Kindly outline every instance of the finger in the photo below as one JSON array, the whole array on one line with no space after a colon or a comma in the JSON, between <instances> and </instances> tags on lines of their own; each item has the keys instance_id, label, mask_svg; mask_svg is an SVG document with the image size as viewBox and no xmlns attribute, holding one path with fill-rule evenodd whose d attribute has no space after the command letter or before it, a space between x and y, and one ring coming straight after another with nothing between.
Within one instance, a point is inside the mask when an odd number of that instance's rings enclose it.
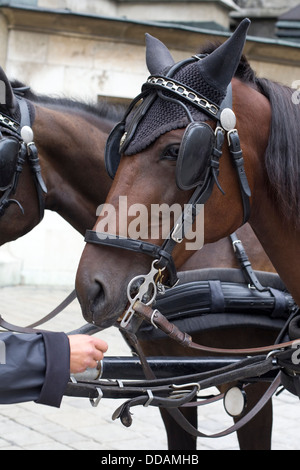
<instances>
[{"instance_id":1,"label":"finger","mask_svg":"<svg viewBox=\"0 0 300 470\"><path fill-rule=\"evenodd\" d=\"M99 350L103 352L103 353L107 352L108 348L108 344L104 341L98 338L93 338L95 347Z\"/></svg>"},{"instance_id":2,"label":"finger","mask_svg":"<svg viewBox=\"0 0 300 470\"><path fill-rule=\"evenodd\" d=\"M103 360L104 356L104 354L102 352L98 351L95 350L92 358L90 359L97 362L98 362Z\"/></svg>"},{"instance_id":3,"label":"finger","mask_svg":"<svg viewBox=\"0 0 300 470\"><path fill-rule=\"evenodd\" d=\"M101 362L97 360L93 360L91 363L90 368L95 369L99 369L99 362Z\"/></svg>"}]
</instances>

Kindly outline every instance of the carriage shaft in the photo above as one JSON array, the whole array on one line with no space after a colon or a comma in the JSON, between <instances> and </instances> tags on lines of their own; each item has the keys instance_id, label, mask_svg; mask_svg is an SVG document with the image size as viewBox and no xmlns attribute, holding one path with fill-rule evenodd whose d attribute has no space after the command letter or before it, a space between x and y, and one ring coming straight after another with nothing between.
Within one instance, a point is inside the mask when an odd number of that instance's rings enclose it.
<instances>
[{"instance_id":1,"label":"carriage shaft","mask_svg":"<svg viewBox=\"0 0 300 470\"><path fill-rule=\"evenodd\" d=\"M169 378L177 376L196 374L217 369L237 363L245 358L242 357L163 357L148 357L147 361L152 370L157 378ZM89 369L85 372L81 374L76 374L75 378L82 381L102 379L115 379L140 380L145 378L141 364L138 357L117 357L106 357L101 363L99 369Z\"/></svg>"}]
</instances>

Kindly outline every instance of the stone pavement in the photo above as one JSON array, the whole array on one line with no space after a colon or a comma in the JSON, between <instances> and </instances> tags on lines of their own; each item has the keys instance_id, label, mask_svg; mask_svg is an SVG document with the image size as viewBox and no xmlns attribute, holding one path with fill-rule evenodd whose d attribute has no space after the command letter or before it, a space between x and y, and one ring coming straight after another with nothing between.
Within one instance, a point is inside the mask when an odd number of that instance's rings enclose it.
<instances>
[{"instance_id":1,"label":"stone pavement","mask_svg":"<svg viewBox=\"0 0 300 470\"><path fill-rule=\"evenodd\" d=\"M135 407L133 411L133 425L129 428L123 427L120 421L112 421L111 416L122 401L104 399L97 408L92 408L88 400L65 397L60 410L31 403L6 406L0 406L0 450L109 450L113 451L146 450L167 450L166 436L159 412L156 408ZM20 286L0 289L1 308L0 313L7 321L24 326L40 318L50 311L69 293L70 289ZM286 391L274 399L274 417L273 450L300 450L300 442L298 438L300 426L300 404L298 399ZM199 428L206 433L212 433L224 429L233 423L224 411L222 403L217 403L203 408L199 412ZM56 331L70 331L84 324L77 301L75 301L58 317L47 324L47 328ZM114 327L101 333L101 337L109 343L108 356L130 355L128 347ZM232 435L218 439L198 439L198 450L238 450L236 435Z\"/></svg>"}]
</instances>

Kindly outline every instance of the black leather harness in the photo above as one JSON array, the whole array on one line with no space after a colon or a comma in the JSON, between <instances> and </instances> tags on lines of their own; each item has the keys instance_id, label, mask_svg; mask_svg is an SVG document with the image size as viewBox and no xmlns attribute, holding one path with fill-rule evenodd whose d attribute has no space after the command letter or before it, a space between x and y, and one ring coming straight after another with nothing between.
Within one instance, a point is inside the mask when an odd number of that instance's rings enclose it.
<instances>
[{"instance_id":1,"label":"black leather harness","mask_svg":"<svg viewBox=\"0 0 300 470\"><path fill-rule=\"evenodd\" d=\"M183 165L188 151L195 155L194 159L198 157L195 147L199 148L199 132L202 136L209 132L209 140L213 132L213 144L209 153L205 156L207 163L204 176L200 175L201 179L180 218L175 224L170 234L166 239L161 247L149 243L118 236L88 230L84 239L88 243L111 246L147 254L158 260L156 266L161 269L167 269L169 273L167 285L173 287L178 281L175 265L172 256L175 246L183 240L195 221L198 211L197 206L204 204L210 197L215 183L222 192L222 189L218 181L219 167L219 161L222 154L222 149L226 132L222 126L221 119L222 111L227 108L232 109L232 94L231 85L229 85L226 97L220 107L218 106L195 91L172 79L172 75L181 67L192 61L198 60L202 58L196 56L174 65L166 76L151 76L143 86L142 92L132 103L125 114L123 121L116 126L108 138L106 149L106 164L109 175L113 178L119 164L121 152L125 151L131 140L139 123L157 96L165 100L174 101L184 108L191 123L187 128L182 142L187 145L187 149L183 150L183 155L181 161ZM250 218L250 198L251 194L244 167L244 162L238 133L236 129L231 129L227 134L230 151L238 176L243 206L243 224ZM217 123L215 132L205 123L195 123L185 103L191 104ZM142 99L142 103L134 114L128 129L125 133L125 125L129 114L133 112L135 105ZM168 95L164 94L167 89Z\"/></svg>"},{"instance_id":2,"label":"black leather harness","mask_svg":"<svg viewBox=\"0 0 300 470\"><path fill-rule=\"evenodd\" d=\"M0 217L3 216L7 208L13 203L17 204L24 215L24 210L20 202L12 198L16 191L21 173L26 160L28 160L30 167L34 177L34 181L36 188L39 206L39 221L43 220L45 205L44 196L47 192L46 186L42 177L37 148L36 147L34 141L25 143L21 134L23 126L31 126L31 121L28 101L16 94L17 101L20 113L20 120L17 121L0 112L0 152L3 163L3 172L5 172L9 161L13 162L12 174L7 176L9 181L0 188L2 195L0 195ZM12 150L15 155L10 155Z\"/></svg>"}]
</instances>

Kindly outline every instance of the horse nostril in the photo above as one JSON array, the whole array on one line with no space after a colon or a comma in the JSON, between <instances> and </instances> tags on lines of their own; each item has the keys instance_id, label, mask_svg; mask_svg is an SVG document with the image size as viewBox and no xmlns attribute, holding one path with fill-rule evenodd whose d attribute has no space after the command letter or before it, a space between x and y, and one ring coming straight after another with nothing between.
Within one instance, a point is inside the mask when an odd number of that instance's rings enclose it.
<instances>
[{"instance_id":1,"label":"horse nostril","mask_svg":"<svg viewBox=\"0 0 300 470\"><path fill-rule=\"evenodd\" d=\"M81 306L83 316L88 323L94 323L100 312L102 312L105 302L105 295L104 288L101 282L96 280L91 283L86 291L86 296L82 290L82 286L77 281L76 286L77 297Z\"/></svg>"},{"instance_id":2,"label":"horse nostril","mask_svg":"<svg viewBox=\"0 0 300 470\"><path fill-rule=\"evenodd\" d=\"M97 310L102 306L105 300L105 295L103 286L101 282L97 281L95 281L95 291L91 299L91 304L92 308L91 309L92 311Z\"/></svg>"}]
</instances>

